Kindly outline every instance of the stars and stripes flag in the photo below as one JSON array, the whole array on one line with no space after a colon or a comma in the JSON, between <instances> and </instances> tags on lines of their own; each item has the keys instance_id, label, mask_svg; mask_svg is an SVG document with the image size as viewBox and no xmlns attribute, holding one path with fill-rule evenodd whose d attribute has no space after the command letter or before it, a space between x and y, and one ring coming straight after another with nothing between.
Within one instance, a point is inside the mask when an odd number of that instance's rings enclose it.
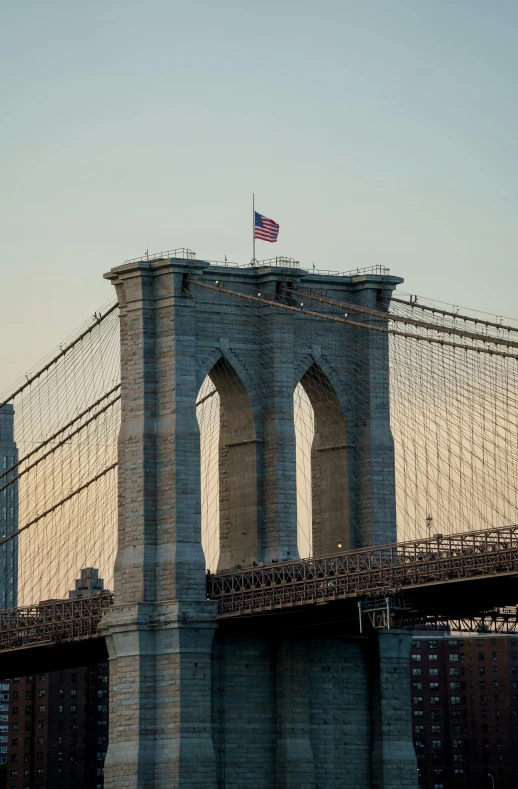
<instances>
[{"instance_id":1,"label":"stars and stripes flag","mask_svg":"<svg viewBox=\"0 0 518 789\"><path fill-rule=\"evenodd\" d=\"M276 242L277 240L279 229L279 224L255 211L254 232L254 238L270 242Z\"/></svg>"}]
</instances>

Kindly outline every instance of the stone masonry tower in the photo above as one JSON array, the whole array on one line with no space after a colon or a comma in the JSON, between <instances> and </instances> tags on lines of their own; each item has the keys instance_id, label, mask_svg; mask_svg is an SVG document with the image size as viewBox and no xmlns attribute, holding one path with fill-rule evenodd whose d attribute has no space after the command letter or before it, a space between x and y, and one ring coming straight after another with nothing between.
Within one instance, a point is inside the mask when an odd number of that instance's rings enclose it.
<instances>
[{"instance_id":1,"label":"stone masonry tower","mask_svg":"<svg viewBox=\"0 0 518 789\"><path fill-rule=\"evenodd\" d=\"M105 784L108 789L208 789L259 786L269 789L316 787L313 764L306 770L303 765L312 758L300 715L309 714L308 701L299 700L300 711L289 707L298 690L298 668L308 680L309 647L283 643L276 646L279 729L274 764L277 776L255 783L221 778L221 748L216 755L215 713L214 636L217 625L215 603L206 599L204 557L201 544L200 483L200 443L195 402L201 385L208 374L220 396L219 479L220 501L220 568L297 556L295 437L293 417L293 391L300 381L315 411L315 435L312 451L314 554L336 553L337 538L343 538L345 548L396 540L393 445L389 421L388 339L382 332L365 332L358 341L358 328L342 327L338 340L335 324L202 288L196 282L274 300L288 289L325 293L331 298L382 310L400 279L384 275L324 276L290 267L260 266L253 268L220 267L197 261L173 258L132 263L115 268L106 276L116 286L121 318L122 419L119 442L119 528L115 578L115 605L102 622L110 656L111 720ZM379 778L377 788L413 787L414 775L405 782L398 773L397 781ZM373 733L372 748L381 753L386 745ZM361 321L384 321L361 316Z\"/></svg>"}]
</instances>

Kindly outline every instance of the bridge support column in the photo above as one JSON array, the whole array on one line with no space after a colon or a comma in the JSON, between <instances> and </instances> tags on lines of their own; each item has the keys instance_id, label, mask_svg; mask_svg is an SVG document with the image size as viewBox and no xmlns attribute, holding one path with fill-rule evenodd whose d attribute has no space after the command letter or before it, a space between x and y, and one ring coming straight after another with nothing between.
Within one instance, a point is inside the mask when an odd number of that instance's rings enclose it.
<instances>
[{"instance_id":1,"label":"bridge support column","mask_svg":"<svg viewBox=\"0 0 518 789\"><path fill-rule=\"evenodd\" d=\"M354 385L356 404L355 424L352 439L355 446L354 461L351 465L351 484L356 492L355 522L357 546L380 545L396 542L396 513L394 443L390 425L389 354L388 335L373 331L363 334L362 363L355 374ZM356 295L357 301L363 306L374 309L383 309L384 299L390 299L390 293L370 287L359 291ZM386 323L383 319L360 317L362 321L382 326Z\"/></svg>"},{"instance_id":2,"label":"bridge support column","mask_svg":"<svg viewBox=\"0 0 518 789\"><path fill-rule=\"evenodd\" d=\"M417 789L417 763L412 742L409 673L410 652L412 633L407 630L378 630L378 648L373 659L372 705L373 723L372 772L372 789Z\"/></svg>"},{"instance_id":3,"label":"bridge support column","mask_svg":"<svg viewBox=\"0 0 518 789\"><path fill-rule=\"evenodd\" d=\"M310 736L309 701L309 643L304 641L282 640L277 649L277 715L278 727L277 750L277 774L276 789L315 789L315 771L313 754Z\"/></svg>"},{"instance_id":4,"label":"bridge support column","mask_svg":"<svg viewBox=\"0 0 518 789\"><path fill-rule=\"evenodd\" d=\"M293 415L293 348L294 338L293 327L286 315L272 309L268 315L268 339L263 348L263 373L265 390L268 394L269 401L263 411L263 446L262 487L264 520L263 543L260 558L267 561L298 558L297 533L296 466L296 445ZM276 278L270 285L277 285Z\"/></svg>"},{"instance_id":5,"label":"bridge support column","mask_svg":"<svg viewBox=\"0 0 518 789\"><path fill-rule=\"evenodd\" d=\"M105 789L216 789L216 768L211 736L211 647L215 624L216 605L206 600L205 563L201 543L199 431L196 416L196 361L192 352L196 332L192 304L183 287L184 269L168 262L154 268L144 263L108 274L116 283L121 313L121 426L119 438L119 516L118 551L115 568L115 605L102 622L110 656L111 692L110 738L105 773Z\"/></svg>"}]
</instances>

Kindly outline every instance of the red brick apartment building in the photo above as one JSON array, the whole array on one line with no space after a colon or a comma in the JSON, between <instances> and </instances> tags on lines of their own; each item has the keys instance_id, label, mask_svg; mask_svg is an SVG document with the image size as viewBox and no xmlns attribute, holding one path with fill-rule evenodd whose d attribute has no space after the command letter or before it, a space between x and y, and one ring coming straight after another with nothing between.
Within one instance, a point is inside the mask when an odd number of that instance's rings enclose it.
<instances>
[{"instance_id":1,"label":"red brick apartment building","mask_svg":"<svg viewBox=\"0 0 518 789\"><path fill-rule=\"evenodd\" d=\"M518 786L518 638L511 636L496 636L492 634L469 634L467 638L448 634L427 634L414 636L411 653L410 676L413 740L417 758L419 786L424 789L493 789L511 789Z\"/></svg>"},{"instance_id":2,"label":"red brick apartment building","mask_svg":"<svg viewBox=\"0 0 518 789\"><path fill-rule=\"evenodd\" d=\"M104 662L67 670L42 673L0 681L0 764L5 771L5 789L104 789L104 763L108 741L108 692L109 688L108 663ZM103 592L103 582L95 568L85 568L69 595L72 599Z\"/></svg>"},{"instance_id":3,"label":"red brick apartment building","mask_svg":"<svg viewBox=\"0 0 518 789\"><path fill-rule=\"evenodd\" d=\"M6 789L102 789L104 785L103 769L108 739L108 663L102 663L61 672L44 673L10 679Z\"/></svg>"}]
</instances>

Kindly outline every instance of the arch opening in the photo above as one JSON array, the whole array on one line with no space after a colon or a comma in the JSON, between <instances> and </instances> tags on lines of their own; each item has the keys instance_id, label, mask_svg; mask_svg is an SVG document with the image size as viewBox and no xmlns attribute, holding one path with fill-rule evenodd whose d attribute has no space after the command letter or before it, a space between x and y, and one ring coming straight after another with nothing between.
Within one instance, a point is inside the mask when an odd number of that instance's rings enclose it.
<instances>
[{"instance_id":1,"label":"arch opening","mask_svg":"<svg viewBox=\"0 0 518 789\"><path fill-rule=\"evenodd\" d=\"M243 384L233 366L222 356L214 365L207 376L199 392L197 412L200 434L202 539L207 568L212 571L228 569L238 566L250 566L257 559L259 551L258 528L258 490L259 442L257 438L254 416L249 397Z\"/></svg>"},{"instance_id":2,"label":"arch opening","mask_svg":"<svg viewBox=\"0 0 518 789\"><path fill-rule=\"evenodd\" d=\"M315 362L305 373L295 391L295 420L297 435L297 483L299 538L301 544L310 533L310 550L313 557L353 548L349 525L349 495L347 434L345 417L338 397L329 379ZM311 421L313 429L310 445ZM308 410L307 403L311 406L312 414ZM306 404L300 390L304 392Z\"/></svg>"}]
</instances>

